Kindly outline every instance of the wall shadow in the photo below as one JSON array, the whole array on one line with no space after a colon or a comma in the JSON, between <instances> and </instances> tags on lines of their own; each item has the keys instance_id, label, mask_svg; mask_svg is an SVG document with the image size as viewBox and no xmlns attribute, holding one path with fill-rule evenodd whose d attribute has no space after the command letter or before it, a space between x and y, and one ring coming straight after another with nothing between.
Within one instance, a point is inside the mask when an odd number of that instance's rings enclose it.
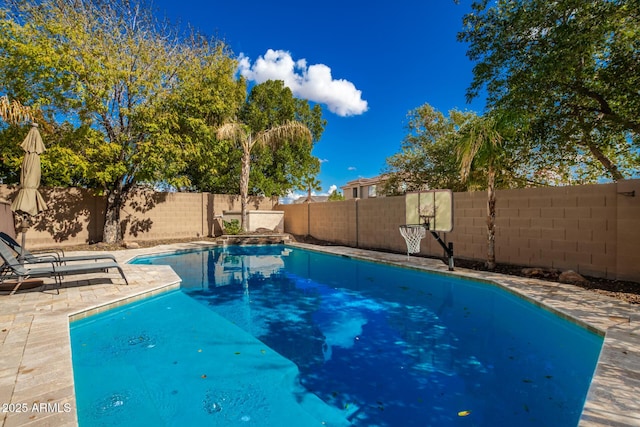
<instances>
[{"instance_id":1,"label":"wall shadow","mask_svg":"<svg viewBox=\"0 0 640 427\"><path fill-rule=\"evenodd\" d=\"M122 211L124 217L121 218L120 229L122 236L130 235L137 237L141 234L150 231L153 225L153 220L145 215L160 203L166 202L168 193L158 193L148 188L139 188L132 191L125 206Z\"/></svg>"},{"instance_id":2,"label":"wall shadow","mask_svg":"<svg viewBox=\"0 0 640 427\"><path fill-rule=\"evenodd\" d=\"M50 235L56 242L63 242L84 232L86 228L89 232L89 241L94 241L98 238L92 231L95 227L91 227L94 199L96 196L90 195L85 191L60 191L53 188L45 188L41 187L39 190L48 205L48 209L40 214L36 220L33 229L41 232L45 232ZM17 193L17 187L15 191L12 195L13 199Z\"/></svg>"}]
</instances>

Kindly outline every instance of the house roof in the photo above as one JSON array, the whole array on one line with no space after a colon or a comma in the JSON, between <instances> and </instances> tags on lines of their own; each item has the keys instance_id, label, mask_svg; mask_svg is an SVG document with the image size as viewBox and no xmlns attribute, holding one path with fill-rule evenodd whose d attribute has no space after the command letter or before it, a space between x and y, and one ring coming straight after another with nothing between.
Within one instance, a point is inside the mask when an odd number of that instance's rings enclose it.
<instances>
[{"instance_id":1,"label":"house roof","mask_svg":"<svg viewBox=\"0 0 640 427\"><path fill-rule=\"evenodd\" d=\"M316 196L312 195L311 198L310 202L327 202L329 198L329 196ZM295 204L298 204L307 202L308 197L306 196L304 197L300 197L292 202Z\"/></svg>"},{"instance_id":2,"label":"house roof","mask_svg":"<svg viewBox=\"0 0 640 427\"><path fill-rule=\"evenodd\" d=\"M389 177L385 174L370 178L360 178L348 182L344 186L340 187L343 189L361 186L380 184L380 183L385 181Z\"/></svg>"}]
</instances>

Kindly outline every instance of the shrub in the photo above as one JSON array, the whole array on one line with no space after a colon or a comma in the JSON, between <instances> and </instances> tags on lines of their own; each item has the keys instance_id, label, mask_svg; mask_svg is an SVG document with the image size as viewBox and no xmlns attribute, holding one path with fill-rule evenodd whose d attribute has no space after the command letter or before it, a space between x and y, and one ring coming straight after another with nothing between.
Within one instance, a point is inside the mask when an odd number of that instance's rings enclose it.
<instances>
[{"instance_id":1,"label":"shrub","mask_svg":"<svg viewBox=\"0 0 640 427\"><path fill-rule=\"evenodd\" d=\"M236 235L240 233L241 232L240 221L236 219L233 219L229 221L223 221L224 230L225 234L232 235Z\"/></svg>"}]
</instances>

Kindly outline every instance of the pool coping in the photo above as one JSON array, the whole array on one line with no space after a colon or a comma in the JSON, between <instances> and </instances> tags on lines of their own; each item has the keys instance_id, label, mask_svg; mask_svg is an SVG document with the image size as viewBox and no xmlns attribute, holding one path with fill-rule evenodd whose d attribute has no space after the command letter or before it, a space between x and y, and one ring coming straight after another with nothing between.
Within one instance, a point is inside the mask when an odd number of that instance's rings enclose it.
<instances>
[{"instance_id":1,"label":"pool coping","mask_svg":"<svg viewBox=\"0 0 640 427\"><path fill-rule=\"evenodd\" d=\"M111 252L122 265L130 285L126 286L116 274L104 281L104 275L69 277L59 295L54 292L28 292L0 296L0 415L3 427L18 426L77 426L69 328L70 322L131 302L179 288L181 280L169 266L125 264L136 257L201 249L216 245L210 242L193 242ZM604 342L579 425L583 427L604 426L640 426L640 402L636 396L640 386L640 307L570 285L456 268L452 273L442 261L426 258L338 246L321 246L291 242L285 245L311 250L472 279L495 284L603 335ZM77 252L73 254L93 254L97 252Z\"/></svg>"}]
</instances>

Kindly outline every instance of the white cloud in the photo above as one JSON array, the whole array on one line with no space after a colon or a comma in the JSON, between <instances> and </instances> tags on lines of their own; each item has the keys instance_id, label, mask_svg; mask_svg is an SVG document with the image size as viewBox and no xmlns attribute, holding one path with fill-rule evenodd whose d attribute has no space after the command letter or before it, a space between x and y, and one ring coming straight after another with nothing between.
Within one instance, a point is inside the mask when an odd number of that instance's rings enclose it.
<instances>
[{"instance_id":1,"label":"white cloud","mask_svg":"<svg viewBox=\"0 0 640 427\"><path fill-rule=\"evenodd\" d=\"M330 111L340 116L350 116L362 114L368 110L368 102L362 99L362 92L356 88L352 82L342 79L334 79L331 74L331 69L323 64L308 65L305 59L294 61L290 53L286 51L268 49L264 56L260 56L252 65L250 59L241 53L239 59L239 73L249 80L261 83L270 80L282 80L286 86L290 88L295 96L307 99L313 102L325 104Z\"/></svg>"},{"instance_id":2,"label":"white cloud","mask_svg":"<svg viewBox=\"0 0 640 427\"><path fill-rule=\"evenodd\" d=\"M351 166L347 168L347 170L352 171L358 170L357 169L357 168L353 166Z\"/></svg>"},{"instance_id":3,"label":"white cloud","mask_svg":"<svg viewBox=\"0 0 640 427\"><path fill-rule=\"evenodd\" d=\"M292 203L300 197L302 197L302 193L296 192L289 190L287 194L279 199L280 204L290 204Z\"/></svg>"},{"instance_id":4,"label":"white cloud","mask_svg":"<svg viewBox=\"0 0 640 427\"><path fill-rule=\"evenodd\" d=\"M282 204L289 204L294 203L297 199L301 198L307 198L307 191L290 191L284 196L279 198L279 202ZM337 185L330 185L328 192L322 192L318 193L312 190L312 196L329 196L338 189Z\"/></svg>"},{"instance_id":5,"label":"white cloud","mask_svg":"<svg viewBox=\"0 0 640 427\"><path fill-rule=\"evenodd\" d=\"M329 160L327 159L319 159L319 162L322 163L329 162Z\"/></svg>"}]
</instances>

